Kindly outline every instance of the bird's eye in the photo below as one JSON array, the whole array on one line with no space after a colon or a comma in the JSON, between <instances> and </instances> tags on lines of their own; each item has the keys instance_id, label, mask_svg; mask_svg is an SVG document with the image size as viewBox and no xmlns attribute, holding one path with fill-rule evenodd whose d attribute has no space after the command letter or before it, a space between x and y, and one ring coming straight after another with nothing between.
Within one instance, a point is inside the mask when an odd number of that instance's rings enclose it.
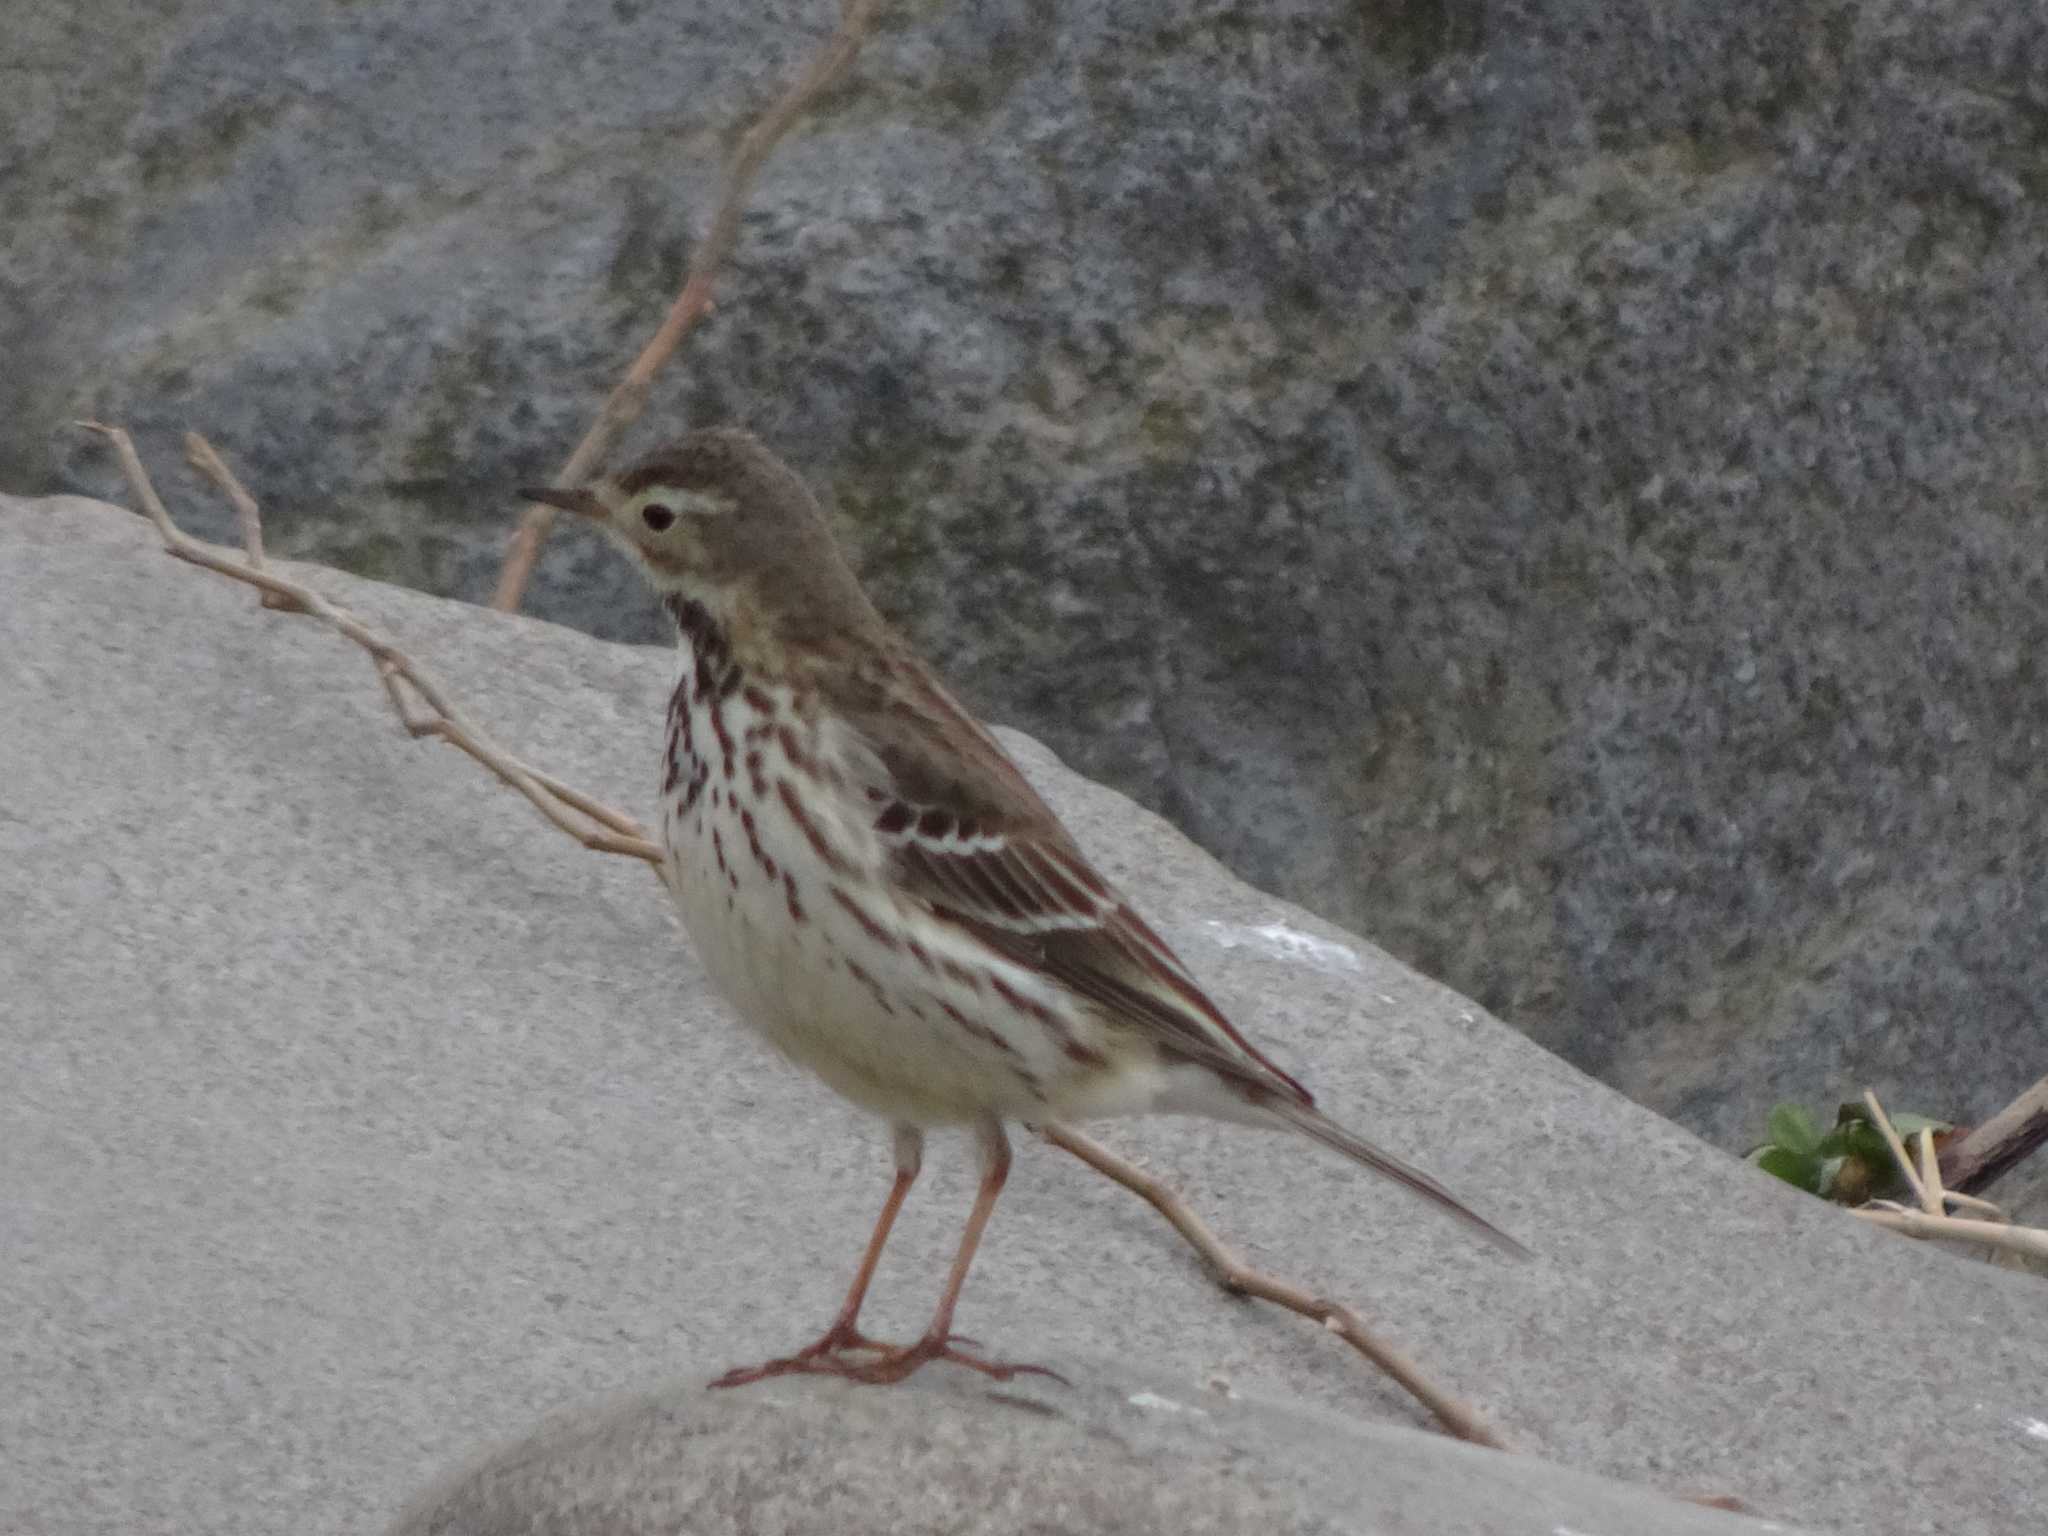
<instances>
[{"instance_id":1,"label":"bird's eye","mask_svg":"<svg viewBox=\"0 0 2048 1536\"><path fill-rule=\"evenodd\" d=\"M644 523L649 530L658 533L668 530L676 522L676 512L672 507L658 502L651 502L643 507L641 515Z\"/></svg>"}]
</instances>

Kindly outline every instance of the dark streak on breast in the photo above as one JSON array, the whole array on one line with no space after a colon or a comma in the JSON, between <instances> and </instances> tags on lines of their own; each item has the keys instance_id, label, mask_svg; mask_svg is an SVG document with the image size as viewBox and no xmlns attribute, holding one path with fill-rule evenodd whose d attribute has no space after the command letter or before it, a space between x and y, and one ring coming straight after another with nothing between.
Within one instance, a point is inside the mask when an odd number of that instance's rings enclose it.
<instances>
[{"instance_id":1,"label":"dark streak on breast","mask_svg":"<svg viewBox=\"0 0 2048 1536\"><path fill-rule=\"evenodd\" d=\"M1015 1048L995 1030L971 1018L951 1003L941 1000L940 1005L943 1012L960 1027L973 1037L993 1046L1006 1055L1014 1057L1018 1054Z\"/></svg>"},{"instance_id":2,"label":"dark streak on breast","mask_svg":"<svg viewBox=\"0 0 2048 1536\"><path fill-rule=\"evenodd\" d=\"M757 822L751 809L742 808L740 818L752 855L761 866L772 883L779 877L776 863L766 852L759 838Z\"/></svg>"},{"instance_id":3,"label":"dark streak on breast","mask_svg":"<svg viewBox=\"0 0 2048 1536\"><path fill-rule=\"evenodd\" d=\"M845 962L847 973L869 988L877 1004L885 1014L893 1016L895 1012L878 981L868 972L856 962L849 958Z\"/></svg>"},{"instance_id":4,"label":"dark streak on breast","mask_svg":"<svg viewBox=\"0 0 2048 1536\"><path fill-rule=\"evenodd\" d=\"M811 757L804 749L795 730L786 723L776 726L776 733L779 744L793 769L808 776L815 774L815 766Z\"/></svg>"},{"instance_id":5,"label":"dark streak on breast","mask_svg":"<svg viewBox=\"0 0 2048 1536\"><path fill-rule=\"evenodd\" d=\"M719 743L723 760L723 772L726 779L731 781L735 772L735 744L726 726L721 700L713 696L708 705L709 718Z\"/></svg>"},{"instance_id":6,"label":"dark streak on breast","mask_svg":"<svg viewBox=\"0 0 2048 1536\"><path fill-rule=\"evenodd\" d=\"M804 806L801 797L788 779L778 779L776 789L787 811L822 863L835 874L845 876L853 874L854 869L817 826Z\"/></svg>"},{"instance_id":7,"label":"dark streak on breast","mask_svg":"<svg viewBox=\"0 0 2048 1536\"><path fill-rule=\"evenodd\" d=\"M872 941L893 953L901 947L901 940L857 902L850 894L836 884L829 888L833 898L859 925Z\"/></svg>"},{"instance_id":8,"label":"dark streak on breast","mask_svg":"<svg viewBox=\"0 0 2048 1536\"><path fill-rule=\"evenodd\" d=\"M664 796L671 795L680 781L682 770L679 748L679 730L672 724L668 737L665 750L665 763L661 791Z\"/></svg>"}]
</instances>

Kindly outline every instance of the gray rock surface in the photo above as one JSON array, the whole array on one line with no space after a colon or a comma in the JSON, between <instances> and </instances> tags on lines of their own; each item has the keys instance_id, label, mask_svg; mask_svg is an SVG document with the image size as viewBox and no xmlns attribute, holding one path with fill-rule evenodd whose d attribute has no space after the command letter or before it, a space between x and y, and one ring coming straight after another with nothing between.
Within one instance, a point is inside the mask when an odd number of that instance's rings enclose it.
<instances>
[{"instance_id":1,"label":"gray rock surface","mask_svg":"<svg viewBox=\"0 0 2048 1536\"><path fill-rule=\"evenodd\" d=\"M549 1414L791 1347L821 1327L835 1305L888 1178L883 1130L772 1058L722 1017L646 870L580 850L456 753L402 736L361 653L304 620L261 611L247 589L164 558L139 520L88 502L0 500L0 1371L0 1529L47 1535L383 1529L437 1472ZM1344 931L1242 885L1168 826L1013 736L1022 760L1109 874L1128 885L1223 1005L1347 1120L1418 1160L1539 1252L1518 1265L1395 1191L1289 1139L1177 1120L1117 1126L1105 1133L1173 1178L1249 1257L1354 1303L1535 1456L1665 1493L1731 1493L1768 1518L1875 1535L2012 1536L2048 1502L2048 1311L2039 1282L1880 1234L1694 1140ZM1145 1374L1412 1428L1419 1413L1352 1355L1300 1320L1222 1298L1152 1213L1062 1156L1025 1145L967 1291L959 1325L1009 1356L1140 1361ZM325 585L398 636L518 751L616 804L642 810L653 797L668 657L329 573ZM870 1323L886 1337L921 1327L971 1195L967 1149L941 1139L882 1266Z\"/></svg>"},{"instance_id":2,"label":"gray rock surface","mask_svg":"<svg viewBox=\"0 0 2048 1536\"><path fill-rule=\"evenodd\" d=\"M1894 1103L1969 1120L2048 1070L2043 649L2048 633L2041 443L2048 434L2048 29L2010 0L1670 0L1646 14L1601 0L1147 0L893 4L857 75L770 168L712 323L659 391L641 443L681 422L749 421L817 476L885 600L984 706L1175 821L1239 872L1368 935L1633 1095L1730 1146L1754 1137L1775 1098L1822 1105L1872 1083ZM189 424L214 432L265 494L280 548L470 599L489 590L516 485L558 461L676 284L733 131L821 35L831 0L489 4L473 0L10 0L0 155L0 486L113 490L101 461L55 427L83 410L123 417L160 451ZM532 607L614 638L655 638L655 610L603 552L564 543L549 555Z\"/></svg>"},{"instance_id":3,"label":"gray rock surface","mask_svg":"<svg viewBox=\"0 0 2048 1536\"><path fill-rule=\"evenodd\" d=\"M736 1393L707 1393L695 1381L573 1416L458 1472L420 1498L392 1528L391 1536L666 1536L679 1532L825 1533L886 1532L901 1536L963 1536L1016 1531L1122 1536L1550 1536L1560 1529L1653 1536L1740 1536L1787 1531L1783 1524L1737 1519L1522 1456L1504 1456L1410 1429L1367 1425L1165 1382L1128 1367L1061 1360L1075 1387L1018 1382L1000 1388L958 1375L923 1374L901 1391L870 1391L835 1383L785 1381Z\"/></svg>"}]
</instances>

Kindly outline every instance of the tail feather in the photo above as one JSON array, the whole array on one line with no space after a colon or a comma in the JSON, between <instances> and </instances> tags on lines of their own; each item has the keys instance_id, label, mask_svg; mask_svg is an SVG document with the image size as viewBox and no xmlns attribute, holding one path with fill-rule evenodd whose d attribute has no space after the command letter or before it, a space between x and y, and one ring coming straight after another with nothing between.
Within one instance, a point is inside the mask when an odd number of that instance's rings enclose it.
<instances>
[{"instance_id":1,"label":"tail feather","mask_svg":"<svg viewBox=\"0 0 2048 1536\"><path fill-rule=\"evenodd\" d=\"M1520 1258L1532 1257L1529 1249L1463 1204L1436 1180L1412 1165L1350 1133L1309 1104L1275 1094L1265 1097L1259 1106L1290 1127L1297 1130L1420 1195L1461 1219L1502 1249Z\"/></svg>"}]
</instances>

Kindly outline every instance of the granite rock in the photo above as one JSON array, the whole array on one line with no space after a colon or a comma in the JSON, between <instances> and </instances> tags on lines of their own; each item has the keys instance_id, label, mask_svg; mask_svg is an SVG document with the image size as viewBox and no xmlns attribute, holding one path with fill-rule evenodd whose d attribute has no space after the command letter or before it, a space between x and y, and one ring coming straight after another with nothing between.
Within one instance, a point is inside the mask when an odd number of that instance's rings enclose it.
<instances>
[{"instance_id":1,"label":"granite rock","mask_svg":"<svg viewBox=\"0 0 2048 1536\"><path fill-rule=\"evenodd\" d=\"M1443 1536L1549 1536L1559 1529L1653 1536L1762 1536L1788 1527L1716 1513L1523 1456L1502 1455L1410 1429L1370 1425L1168 1382L1127 1366L1060 1360L1073 1386L1019 1380L1003 1386L929 1371L898 1391L871 1391L810 1378L715 1394L693 1381L574 1414L443 1478L394 1523L388 1536L667 1536L680 1532L745 1531L763 1536L988 1536L1018 1532L1104 1536Z\"/></svg>"},{"instance_id":2,"label":"granite rock","mask_svg":"<svg viewBox=\"0 0 2048 1536\"><path fill-rule=\"evenodd\" d=\"M0 1380L0 1529L46 1535L385 1529L416 1491L478 1448L530 1433L536 1420L789 1349L830 1317L889 1178L884 1130L780 1062L726 1019L643 866L582 851L459 754L400 732L361 652L306 620L260 609L248 588L167 559L138 518L76 499L0 502ZM2048 1318L2040 1282L1868 1229L1632 1104L1358 938L1241 883L1165 823L1012 734L1012 748L1108 875L1127 886L1221 1004L1339 1117L1419 1162L1537 1252L1517 1264L1396 1190L1295 1139L1176 1119L1116 1125L1103 1134L1171 1178L1247 1257L1356 1306L1534 1458L1666 1494L1733 1494L1764 1518L1875 1535L2012 1536L2048 1501ZM1038 1143L1024 1142L958 1318L999 1355L1076 1362L1075 1419L1139 1374L1177 1402L1188 1388L1381 1425L1428 1427L1413 1404L1315 1327L1221 1294L1149 1209ZM518 753L642 816L654 796L669 656L324 571L321 586L395 635ZM884 1338L922 1327L972 1190L968 1149L942 1136L890 1245L865 1322Z\"/></svg>"}]
</instances>

